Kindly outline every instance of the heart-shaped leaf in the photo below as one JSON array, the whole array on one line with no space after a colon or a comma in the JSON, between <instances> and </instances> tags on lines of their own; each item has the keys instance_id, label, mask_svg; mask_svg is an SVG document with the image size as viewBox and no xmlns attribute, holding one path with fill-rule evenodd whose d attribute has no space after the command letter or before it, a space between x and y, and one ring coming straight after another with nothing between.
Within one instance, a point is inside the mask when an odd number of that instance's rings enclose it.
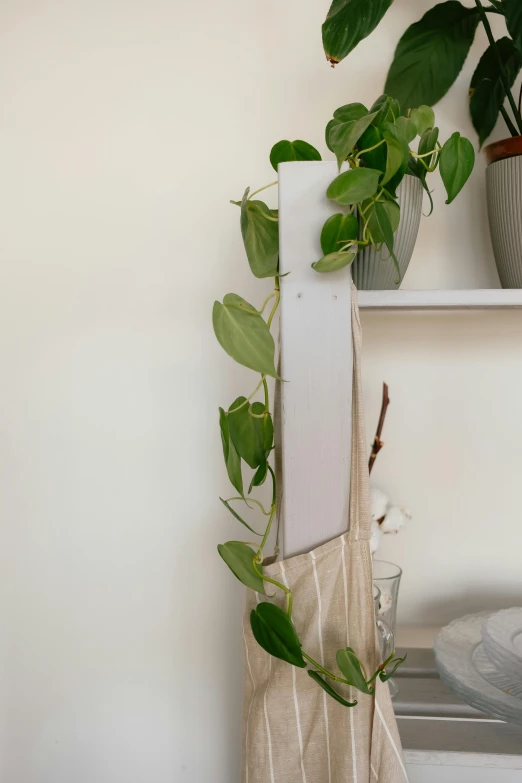
<instances>
[{"instance_id":1,"label":"heart-shaped leaf","mask_svg":"<svg viewBox=\"0 0 522 783\"><path fill-rule=\"evenodd\" d=\"M396 149L398 149L397 144L402 150L402 161L397 171L390 178L386 184L386 190L394 199L396 195L396 190L405 175L408 166L409 156L409 151L408 142L397 125L393 123L387 122L383 123L382 130L383 135L387 140L391 138L397 143Z\"/></svg>"},{"instance_id":2,"label":"heart-shaped leaf","mask_svg":"<svg viewBox=\"0 0 522 783\"><path fill-rule=\"evenodd\" d=\"M327 124L325 130L325 141L328 148L333 153L333 149L330 143L330 134L333 128L337 125L341 124L340 120L332 119Z\"/></svg>"},{"instance_id":3,"label":"heart-shaped leaf","mask_svg":"<svg viewBox=\"0 0 522 783\"><path fill-rule=\"evenodd\" d=\"M419 141L418 150L418 155L425 155L428 153L433 151L433 155L437 155L437 144L439 133L439 129L437 127L425 130ZM433 156L430 158L427 157L423 159L427 166L430 167L433 165Z\"/></svg>"},{"instance_id":4,"label":"heart-shaped leaf","mask_svg":"<svg viewBox=\"0 0 522 783\"><path fill-rule=\"evenodd\" d=\"M338 650L336 657L337 665L346 680L357 689L366 694L370 694L374 693L374 689L368 686L359 660L355 654L352 648L348 647L347 648Z\"/></svg>"},{"instance_id":5,"label":"heart-shaped leaf","mask_svg":"<svg viewBox=\"0 0 522 783\"><path fill-rule=\"evenodd\" d=\"M270 153L270 161L273 168L278 171L278 164L284 162L321 160L321 155L313 146L304 141L300 140L291 141L283 140L274 145Z\"/></svg>"},{"instance_id":6,"label":"heart-shaped leaf","mask_svg":"<svg viewBox=\"0 0 522 783\"><path fill-rule=\"evenodd\" d=\"M430 106L422 105L417 108L412 109L410 116L410 118L416 127L418 135L422 136L427 130L434 127L435 123L435 115L433 110Z\"/></svg>"},{"instance_id":7,"label":"heart-shaped leaf","mask_svg":"<svg viewBox=\"0 0 522 783\"><path fill-rule=\"evenodd\" d=\"M399 102L394 98L383 93L375 102L369 111L376 114L373 120L373 125L379 127L386 122L394 123L401 113Z\"/></svg>"},{"instance_id":8,"label":"heart-shaped leaf","mask_svg":"<svg viewBox=\"0 0 522 783\"><path fill-rule=\"evenodd\" d=\"M255 403L251 405L247 403L245 397L239 397L231 404L228 415L228 421L230 437L239 455L253 470L266 461L267 453L265 446L264 418L259 418L250 413L260 414L264 412L264 407L262 403Z\"/></svg>"},{"instance_id":9,"label":"heart-shaped leaf","mask_svg":"<svg viewBox=\"0 0 522 783\"><path fill-rule=\"evenodd\" d=\"M352 205L371 197L378 191L379 180L382 175L380 171L367 168L358 168L344 172L336 177L329 186L327 190L327 197L342 205Z\"/></svg>"},{"instance_id":10,"label":"heart-shaped leaf","mask_svg":"<svg viewBox=\"0 0 522 783\"><path fill-rule=\"evenodd\" d=\"M423 105L433 106L444 96L459 74L472 44L480 17L475 7L467 8L456 0L449 0L433 6L420 20L409 27L399 41L386 81L385 92L397 98L404 111Z\"/></svg>"},{"instance_id":11,"label":"heart-shaped leaf","mask_svg":"<svg viewBox=\"0 0 522 783\"><path fill-rule=\"evenodd\" d=\"M276 605L264 602L258 605L250 614L250 621L253 634L259 645L270 654L300 668L306 668L306 663L303 658L301 650L301 644L294 626L287 614Z\"/></svg>"},{"instance_id":12,"label":"heart-shaped leaf","mask_svg":"<svg viewBox=\"0 0 522 783\"><path fill-rule=\"evenodd\" d=\"M350 252L344 251L342 252L336 252L328 254L316 262L312 263L312 267L315 271L323 273L339 271L353 262L356 254L355 252Z\"/></svg>"},{"instance_id":13,"label":"heart-shaped leaf","mask_svg":"<svg viewBox=\"0 0 522 783\"><path fill-rule=\"evenodd\" d=\"M340 250L342 245L358 238L359 225L356 217L352 214L337 213L328 218L323 227L320 238L321 248L325 256Z\"/></svg>"},{"instance_id":14,"label":"heart-shaped leaf","mask_svg":"<svg viewBox=\"0 0 522 783\"><path fill-rule=\"evenodd\" d=\"M507 28L509 33L520 53L522 54L522 5L519 0L503 0L502 5L502 11L504 12Z\"/></svg>"},{"instance_id":15,"label":"heart-shaped leaf","mask_svg":"<svg viewBox=\"0 0 522 783\"><path fill-rule=\"evenodd\" d=\"M372 241L376 244L383 242L386 246L397 271L398 275L397 283L400 283L400 270L397 259L394 252L394 241L392 225L388 213L388 209L384 203L379 202L375 202L373 209L368 216L368 227L372 237Z\"/></svg>"},{"instance_id":16,"label":"heart-shaped leaf","mask_svg":"<svg viewBox=\"0 0 522 783\"><path fill-rule=\"evenodd\" d=\"M461 137L459 132L455 132L445 143L440 154L439 170L448 196L446 204L452 203L467 181L473 169L475 156L473 145L468 139Z\"/></svg>"},{"instance_id":17,"label":"heart-shaped leaf","mask_svg":"<svg viewBox=\"0 0 522 783\"><path fill-rule=\"evenodd\" d=\"M373 236L379 237L374 241L378 244L384 242L384 237L377 224L373 215L375 202L368 200L362 204L366 217L369 221L369 226ZM393 233L397 230L400 222L400 208L398 203L390 198L385 201L379 202L387 213Z\"/></svg>"},{"instance_id":18,"label":"heart-shaped leaf","mask_svg":"<svg viewBox=\"0 0 522 783\"><path fill-rule=\"evenodd\" d=\"M275 346L273 338L267 325L261 315L255 313L254 307L236 294L226 294L222 304L216 301L213 310L213 325L216 336L223 349L238 363L259 373L278 378L274 363L275 351Z\"/></svg>"},{"instance_id":19,"label":"heart-shaped leaf","mask_svg":"<svg viewBox=\"0 0 522 783\"><path fill-rule=\"evenodd\" d=\"M312 670L308 670L308 675L330 696L342 705L346 707L355 707L358 701L350 702L341 697L339 693L317 672Z\"/></svg>"},{"instance_id":20,"label":"heart-shaped leaf","mask_svg":"<svg viewBox=\"0 0 522 783\"><path fill-rule=\"evenodd\" d=\"M331 129L329 135L329 143L335 155L340 169L342 163L354 149L357 142L363 133L370 124L374 116L373 114L369 114L357 120L335 124Z\"/></svg>"},{"instance_id":21,"label":"heart-shaped leaf","mask_svg":"<svg viewBox=\"0 0 522 783\"><path fill-rule=\"evenodd\" d=\"M403 145L395 138L394 138L387 133L385 133L386 146L387 150L387 160L385 174L381 184L384 185L397 173L403 164L404 160L404 152Z\"/></svg>"},{"instance_id":22,"label":"heart-shaped leaf","mask_svg":"<svg viewBox=\"0 0 522 783\"><path fill-rule=\"evenodd\" d=\"M240 223L244 246L252 273L258 278L272 277L277 275L279 259L279 239L278 222L274 220L274 214L264 202L257 200L248 200L249 187L242 198Z\"/></svg>"},{"instance_id":23,"label":"heart-shaped leaf","mask_svg":"<svg viewBox=\"0 0 522 783\"><path fill-rule=\"evenodd\" d=\"M500 56L510 88L512 87L522 66L522 55L510 38L505 37L496 42L496 51L491 45L484 53L479 62L471 81L470 88L470 111L474 127L479 136L479 142L481 146L494 129L501 108L506 97L506 92L500 73L497 58L497 51Z\"/></svg>"},{"instance_id":24,"label":"heart-shaped leaf","mask_svg":"<svg viewBox=\"0 0 522 783\"><path fill-rule=\"evenodd\" d=\"M220 497L220 500L231 514L242 524L251 532L255 535L261 537L264 535L256 531L241 517L229 503L229 502Z\"/></svg>"},{"instance_id":25,"label":"heart-shaped leaf","mask_svg":"<svg viewBox=\"0 0 522 783\"><path fill-rule=\"evenodd\" d=\"M223 409L219 407L220 425L223 451L227 473L232 484L241 496L243 496L243 484L240 458L233 443L231 442L227 416Z\"/></svg>"},{"instance_id":26,"label":"heart-shaped leaf","mask_svg":"<svg viewBox=\"0 0 522 783\"><path fill-rule=\"evenodd\" d=\"M399 116L396 121L396 125L399 130L401 134L405 138L408 143L410 143L415 139L418 134L418 130L416 122L414 121L412 117L408 118L401 116Z\"/></svg>"},{"instance_id":27,"label":"heart-shaped leaf","mask_svg":"<svg viewBox=\"0 0 522 783\"><path fill-rule=\"evenodd\" d=\"M360 103L351 103L342 106L335 110L333 115L335 119L343 123L357 120L369 114L367 107Z\"/></svg>"},{"instance_id":28,"label":"heart-shaped leaf","mask_svg":"<svg viewBox=\"0 0 522 783\"><path fill-rule=\"evenodd\" d=\"M268 470L268 464L265 460L257 469L251 481L248 492L250 494L253 488L257 486L261 486L265 482Z\"/></svg>"},{"instance_id":29,"label":"heart-shaped leaf","mask_svg":"<svg viewBox=\"0 0 522 783\"><path fill-rule=\"evenodd\" d=\"M262 579L256 572L253 565L255 554L254 550L249 546L243 542L231 541L217 546L219 554L237 578L247 587L259 593L265 594L264 583Z\"/></svg>"},{"instance_id":30,"label":"heart-shaped leaf","mask_svg":"<svg viewBox=\"0 0 522 783\"><path fill-rule=\"evenodd\" d=\"M360 138L357 145L358 150L365 167L375 169L380 171L384 174L386 167L386 162L387 156L385 143L379 144L382 140L382 136L380 130L372 124L365 131Z\"/></svg>"},{"instance_id":31,"label":"heart-shaped leaf","mask_svg":"<svg viewBox=\"0 0 522 783\"><path fill-rule=\"evenodd\" d=\"M379 23L390 6L393 0L333 0L326 19L322 26L323 47L328 60L334 65L346 57L358 44L362 40L370 34Z\"/></svg>"}]
</instances>

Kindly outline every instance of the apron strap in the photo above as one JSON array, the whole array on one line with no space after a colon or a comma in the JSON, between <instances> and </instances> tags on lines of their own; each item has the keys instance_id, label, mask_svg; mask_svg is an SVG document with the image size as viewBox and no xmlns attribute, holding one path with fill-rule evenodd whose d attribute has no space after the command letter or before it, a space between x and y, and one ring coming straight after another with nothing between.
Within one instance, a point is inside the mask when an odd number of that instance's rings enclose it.
<instances>
[{"instance_id":1,"label":"apron strap","mask_svg":"<svg viewBox=\"0 0 522 783\"><path fill-rule=\"evenodd\" d=\"M352 300L351 304L352 320L353 366L352 395L352 429L349 522L349 538L353 540L369 540L371 536L370 485L367 463L368 458L367 453L365 427L362 399L361 364L362 333L356 288L352 281Z\"/></svg>"}]
</instances>

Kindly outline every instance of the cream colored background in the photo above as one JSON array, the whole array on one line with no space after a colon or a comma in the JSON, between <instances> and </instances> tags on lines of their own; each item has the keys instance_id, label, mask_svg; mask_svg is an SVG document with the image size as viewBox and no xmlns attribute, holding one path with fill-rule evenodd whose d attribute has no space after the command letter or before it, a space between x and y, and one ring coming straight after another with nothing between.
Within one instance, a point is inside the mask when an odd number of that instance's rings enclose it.
<instances>
[{"instance_id":1,"label":"cream colored background","mask_svg":"<svg viewBox=\"0 0 522 783\"><path fill-rule=\"evenodd\" d=\"M236 526L216 499L227 490L216 419L216 405L229 403L251 380L216 345L210 323L211 302L231 289L261 301L266 285L250 278L239 235L237 209L227 201L274 178L267 159L271 145L280 138L305 138L323 149L323 128L333 109L352 100L372 101L379 93L398 34L431 2L397 0L384 25L334 72L323 60L319 26L328 6L326 0L229 0L182 3L177 0L3 0L0 4L0 234L2 270L0 289L0 505L0 780L10 783L232 783L238 779L241 676L240 610L244 595L215 555L216 543L238 534ZM415 513L411 528L381 551L405 568L400 621L435 626L469 610L520 603L520 530L522 313L516 312L365 314L365 388L369 427L375 428L382 379L389 381L392 403L374 479ZM486 225L483 164L480 158L469 187L451 209L444 206L441 185L436 179L436 212L423 223L407 286L457 287L498 285ZM470 130L466 109L466 77L437 109L443 134Z\"/></svg>"}]
</instances>

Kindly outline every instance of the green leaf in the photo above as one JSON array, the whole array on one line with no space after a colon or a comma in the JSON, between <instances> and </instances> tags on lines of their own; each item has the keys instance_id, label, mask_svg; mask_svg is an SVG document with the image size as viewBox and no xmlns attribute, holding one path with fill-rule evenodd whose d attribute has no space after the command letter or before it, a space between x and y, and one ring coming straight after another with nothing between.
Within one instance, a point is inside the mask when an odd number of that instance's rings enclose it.
<instances>
[{"instance_id":1,"label":"green leaf","mask_svg":"<svg viewBox=\"0 0 522 783\"><path fill-rule=\"evenodd\" d=\"M302 161L321 161L321 155L313 146L302 140L296 140L292 142L287 140L282 140L274 145L270 153L270 163L277 173L279 163L285 162Z\"/></svg>"},{"instance_id":2,"label":"green leaf","mask_svg":"<svg viewBox=\"0 0 522 783\"><path fill-rule=\"evenodd\" d=\"M341 249L342 245L358 238L359 225L356 217L352 214L337 213L328 218L323 227L320 238L321 248L325 256Z\"/></svg>"},{"instance_id":3,"label":"green leaf","mask_svg":"<svg viewBox=\"0 0 522 783\"><path fill-rule=\"evenodd\" d=\"M232 541L217 546L218 552L235 576L247 587L259 593L265 594L264 583L262 579L256 572L253 564L255 553L251 547L242 542Z\"/></svg>"},{"instance_id":4,"label":"green leaf","mask_svg":"<svg viewBox=\"0 0 522 783\"><path fill-rule=\"evenodd\" d=\"M387 156L385 143L377 147L376 146L383 139L380 130L372 124L368 127L359 140L357 147L360 153L364 150L368 150L361 155L361 159L365 167L376 169L384 173L386 169L386 160ZM376 147L373 149L369 148Z\"/></svg>"},{"instance_id":5,"label":"green leaf","mask_svg":"<svg viewBox=\"0 0 522 783\"><path fill-rule=\"evenodd\" d=\"M474 127L479 136L479 144L483 144L493 130L506 97L506 92L500 76L499 69L494 49L491 45L483 55L480 60L471 81L470 88L470 111ZM505 37L497 41L497 49L503 63L510 88L512 87L522 66L522 55L509 37Z\"/></svg>"},{"instance_id":6,"label":"green leaf","mask_svg":"<svg viewBox=\"0 0 522 783\"><path fill-rule=\"evenodd\" d=\"M336 156L339 168L343 162L354 148L357 142L366 129L371 124L374 114L368 114L360 119L333 125L329 134L329 142L333 151Z\"/></svg>"},{"instance_id":7,"label":"green leaf","mask_svg":"<svg viewBox=\"0 0 522 783\"><path fill-rule=\"evenodd\" d=\"M383 94L375 101L370 110L370 112L376 114L372 124L379 127L385 122L394 122L400 115L401 111L399 103L396 99L388 95Z\"/></svg>"},{"instance_id":8,"label":"green leaf","mask_svg":"<svg viewBox=\"0 0 522 783\"><path fill-rule=\"evenodd\" d=\"M439 129L437 127L425 130L419 141L418 150L418 155L425 155L432 150L436 156L437 152L436 146L439 134ZM429 168L433 165L433 156L430 158L423 158L424 161Z\"/></svg>"},{"instance_id":9,"label":"green leaf","mask_svg":"<svg viewBox=\"0 0 522 783\"><path fill-rule=\"evenodd\" d=\"M445 143L440 154L439 169L448 197L445 204L451 203L454 200L465 184L473 170L475 155L473 146L469 140L464 137L461 137L459 132L455 132Z\"/></svg>"},{"instance_id":10,"label":"green leaf","mask_svg":"<svg viewBox=\"0 0 522 783\"><path fill-rule=\"evenodd\" d=\"M252 312L254 308L238 295L232 294L226 294L222 304L216 301L213 310L213 325L216 336L223 349L238 363L259 373L278 378L274 363L275 351L275 344L269 329L262 316Z\"/></svg>"},{"instance_id":11,"label":"green leaf","mask_svg":"<svg viewBox=\"0 0 522 783\"><path fill-rule=\"evenodd\" d=\"M230 437L239 455L253 470L266 461L267 454L264 443L264 419L253 416L249 413L262 413L264 409L263 403L255 403L251 405L246 402L246 397L239 397L231 404L228 415L228 421Z\"/></svg>"},{"instance_id":12,"label":"green leaf","mask_svg":"<svg viewBox=\"0 0 522 783\"><path fill-rule=\"evenodd\" d=\"M336 252L328 254L316 262L312 263L312 267L315 271L323 273L338 271L342 269L353 262L356 254L355 252L350 252L345 251L341 252Z\"/></svg>"},{"instance_id":13,"label":"green leaf","mask_svg":"<svg viewBox=\"0 0 522 783\"><path fill-rule=\"evenodd\" d=\"M220 497L220 500L231 514L252 533L257 536L262 537L264 533L259 533L252 528L234 509L227 501Z\"/></svg>"},{"instance_id":14,"label":"green leaf","mask_svg":"<svg viewBox=\"0 0 522 783\"><path fill-rule=\"evenodd\" d=\"M429 129L433 128L435 124L435 115L433 109L429 106L423 105L411 110L410 118L416 126L418 135L421 136Z\"/></svg>"},{"instance_id":15,"label":"green leaf","mask_svg":"<svg viewBox=\"0 0 522 783\"><path fill-rule=\"evenodd\" d=\"M380 202L375 202L374 208L368 217L368 226L374 243L378 244L383 242L386 246L397 271L398 275L397 283L400 283L400 271L397 259L394 252L394 241L392 225L386 206Z\"/></svg>"},{"instance_id":16,"label":"green leaf","mask_svg":"<svg viewBox=\"0 0 522 783\"><path fill-rule=\"evenodd\" d=\"M379 180L382 175L380 171L368 168L358 168L341 173L335 178L329 186L327 190L327 197L342 205L352 205L371 197L377 192Z\"/></svg>"},{"instance_id":17,"label":"green leaf","mask_svg":"<svg viewBox=\"0 0 522 783\"><path fill-rule=\"evenodd\" d=\"M219 410L221 435L222 441L223 451L227 472L231 483L241 496L243 496L243 484L240 458L233 443L231 442L227 416L224 410L220 406Z\"/></svg>"},{"instance_id":18,"label":"green leaf","mask_svg":"<svg viewBox=\"0 0 522 783\"><path fill-rule=\"evenodd\" d=\"M393 667L390 671L384 670L380 672L379 676L382 682L386 682L388 680L393 676L400 665L406 660L407 654L406 654L401 658L394 659L391 663Z\"/></svg>"},{"instance_id":19,"label":"green leaf","mask_svg":"<svg viewBox=\"0 0 522 783\"><path fill-rule=\"evenodd\" d=\"M348 647L347 648L338 650L336 656L337 665L346 680L353 686L365 694L373 694L374 689L368 687L360 662L354 652L352 648Z\"/></svg>"},{"instance_id":20,"label":"green leaf","mask_svg":"<svg viewBox=\"0 0 522 783\"><path fill-rule=\"evenodd\" d=\"M436 103L443 97L454 82L461 70L473 41L479 20L479 15L474 8L467 8L456 0L449 0L435 6L424 15L421 20L409 27L399 42L386 80L385 91L399 100L404 111L425 104L430 106Z\"/></svg>"},{"instance_id":21,"label":"green leaf","mask_svg":"<svg viewBox=\"0 0 522 783\"><path fill-rule=\"evenodd\" d=\"M276 605L264 602L258 605L250 614L250 621L253 634L259 645L270 654L300 668L305 668L306 664L303 658L301 650L301 644L294 626L287 614Z\"/></svg>"},{"instance_id":22,"label":"green leaf","mask_svg":"<svg viewBox=\"0 0 522 783\"><path fill-rule=\"evenodd\" d=\"M394 199L396 195L396 190L405 175L408 166L409 154L409 150L408 143L398 126L389 122L383 123L382 131L385 138L393 138L400 146L402 150L402 161L398 169L392 177L391 176L386 185L386 189Z\"/></svg>"},{"instance_id":23,"label":"green leaf","mask_svg":"<svg viewBox=\"0 0 522 783\"><path fill-rule=\"evenodd\" d=\"M308 675L330 696L345 707L355 707L358 701L350 702L341 697L335 689L316 671L308 670Z\"/></svg>"},{"instance_id":24,"label":"green leaf","mask_svg":"<svg viewBox=\"0 0 522 783\"><path fill-rule=\"evenodd\" d=\"M385 174L383 179L380 185L385 185L399 170L403 164L404 160L404 149L402 144L397 139L392 137L389 134L385 134L387 153L387 160Z\"/></svg>"},{"instance_id":25,"label":"green leaf","mask_svg":"<svg viewBox=\"0 0 522 783\"><path fill-rule=\"evenodd\" d=\"M397 118L396 123L397 127L408 143L412 142L416 137L418 133L417 123L411 118L401 116Z\"/></svg>"},{"instance_id":26,"label":"green leaf","mask_svg":"<svg viewBox=\"0 0 522 783\"><path fill-rule=\"evenodd\" d=\"M519 52L522 54L522 3L518 0L503 0L502 9L505 15L506 23L508 31L512 39Z\"/></svg>"},{"instance_id":27,"label":"green leaf","mask_svg":"<svg viewBox=\"0 0 522 783\"><path fill-rule=\"evenodd\" d=\"M268 464L265 460L257 469L251 481L248 492L250 494L253 488L257 486L261 486L266 479L267 474L268 470Z\"/></svg>"},{"instance_id":28,"label":"green leaf","mask_svg":"<svg viewBox=\"0 0 522 783\"><path fill-rule=\"evenodd\" d=\"M278 223L273 221L273 213L264 202L257 200L248 200L249 187L242 196L240 224L245 249L252 273L258 278L272 277L277 274L279 258L279 240Z\"/></svg>"},{"instance_id":29,"label":"green leaf","mask_svg":"<svg viewBox=\"0 0 522 783\"><path fill-rule=\"evenodd\" d=\"M346 57L358 44L362 40L370 34L379 23L394 0L333 0L326 19L322 26L323 47L327 58L334 65Z\"/></svg>"},{"instance_id":30,"label":"green leaf","mask_svg":"<svg viewBox=\"0 0 522 783\"><path fill-rule=\"evenodd\" d=\"M342 106L334 111L334 119L338 120L343 123L360 119L369 113L367 107L360 103L351 103Z\"/></svg>"},{"instance_id":31,"label":"green leaf","mask_svg":"<svg viewBox=\"0 0 522 783\"><path fill-rule=\"evenodd\" d=\"M340 121L334 118L328 122L325 131L325 141L328 148L332 153L334 151L330 143L330 134L333 128L337 125L341 124Z\"/></svg>"},{"instance_id":32,"label":"green leaf","mask_svg":"<svg viewBox=\"0 0 522 783\"><path fill-rule=\"evenodd\" d=\"M393 234L397 229L400 222L400 208L398 203L394 200L390 198L383 202L377 202L381 203L388 216ZM375 240L377 244L384 242L384 237L375 221L374 210L372 206L376 203L371 199L362 203L363 209L368 210L366 213L372 235L376 234L379 238Z\"/></svg>"}]
</instances>

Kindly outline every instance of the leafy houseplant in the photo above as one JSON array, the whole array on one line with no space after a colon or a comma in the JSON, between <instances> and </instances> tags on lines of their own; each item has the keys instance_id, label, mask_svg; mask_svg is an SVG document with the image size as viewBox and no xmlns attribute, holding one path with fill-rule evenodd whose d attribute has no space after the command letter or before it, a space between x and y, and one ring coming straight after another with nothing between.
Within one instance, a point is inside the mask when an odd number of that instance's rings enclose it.
<instances>
[{"instance_id":1,"label":"leafy houseplant","mask_svg":"<svg viewBox=\"0 0 522 783\"><path fill-rule=\"evenodd\" d=\"M488 209L493 245L501 282L504 287L522 287L522 236L517 205L522 194L522 131L521 94L517 103L513 94L513 86L522 66L522 3L518 0L474 0L474 5L466 6L457 0L449 0L434 5L420 20L409 27L399 41L386 81L385 91L399 101L402 113L407 114L408 108L422 103L432 106L442 98L457 79L471 47L479 24L485 29L489 44L477 65L471 80L469 92L469 106L472 121L482 145L494 129L498 116L502 116L512 138L490 145L485 150L489 165L487 172ZM323 27L323 43L327 57L334 65L348 55L362 39L373 31L391 5L391 0L334 0ZM489 14L504 18L507 34L495 41L489 20Z\"/></svg>"},{"instance_id":2,"label":"leafy houseplant","mask_svg":"<svg viewBox=\"0 0 522 783\"><path fill-rule=\"evenodd\" d=\"M307 673L332 697L349 708L357 702L347 702L330 683L351 685L366 694L373 694L376 677L386 682L403 660L390 656L369 678L352 648L340 649L337 654L338 673L330 672L303 651L292 617L292 590L263 573L264 550L277 510L276 478L269 459L273 446L274 429L267 378L279 380L275 358L275 344L271 331L280 300L278 232L278 212L254 197L274 182L252 193L247 188L241 201L231 202L240 207L240 225L247 258L252 272L256 278L274 278L274 288L258 309L234 292L213 304L213 327L219 343L234 360L261 376L249 396L239 396L225 409L218 409L224 459L229 479L237 494L222 501L227 510L261 542L230 541L218 546L218 552L235 576L247 587L265 596L267 583L286 596L286 611L268 602L261 602L251 614L252 633L260 646L272 655L300 668L310 667ZM396 189L408 171L426 187L426 174L440 163L450 202L456 196L469 174L473 161L469 159L469 142L456 134L441 148L432 110L423 106L407 118L399 117L397 103L384 95L369 110L361 104L350 104L337 110L327 127L326 140L340 167L347 161L352 168L339 174L328 187L327 196L344 209L327 220L321 233L322 257L312 265L319 272L335 271L351 263L360 247L385 244L394 259L393 234L400 220L400 209L396 201ZM281 162L321 160L319 152L305 141L283 141L275 144L269 156L275 170ZM266 522L260 533L242 518L238 504L256 508ZM251 493L268 479L272 484L272 500L268 509ZM420 133L419 152L412 152L407 145Z\"/></svg>"},{"instance_id":3,"label":"leafy houseplant","mask_svg":"<svg viewBox=\"0 0 522 783\"><path fill-rule=\"evenodd\" d=\"M386 81L385 91L399 102L403 113L420 104L434 105L445 95L457 78L468 55L479 23L483 24L490 45L480 60L470 83L470 110L473 123L482 145L492 131L501 113L512 136L522 135L522 115L512 93L513 84L522 66L522 6L519 0L493 0L485 5L479 0L475 0L474 7L467 7L457 0L448 0L437 4L418 21L409 27L399 41ZM375 29L394 0L334 0L323 26L323 43L327 59L334 65L346 57L359 43ZM504 16L509 35L495 41L488 18L488 14ZM512 117L503 106L507 97Z\"/></svg>"}]
</instances>

